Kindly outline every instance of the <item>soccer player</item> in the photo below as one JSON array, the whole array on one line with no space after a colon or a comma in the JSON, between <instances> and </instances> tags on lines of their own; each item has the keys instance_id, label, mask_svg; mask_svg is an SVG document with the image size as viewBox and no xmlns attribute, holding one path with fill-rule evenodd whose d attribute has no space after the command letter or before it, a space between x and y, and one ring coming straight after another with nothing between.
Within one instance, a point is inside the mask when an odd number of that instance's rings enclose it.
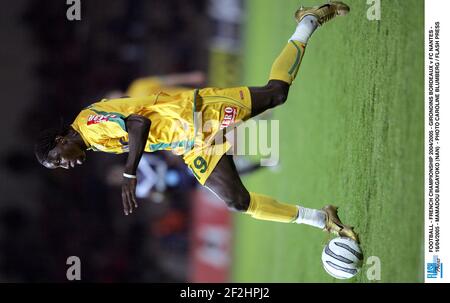
<instances>
[{"instance_id":1,"label":"soccer player","mask_svg":"<svg viewBox=\"0 0 450 303\"><path fill-rule=\"evenodd\" d=\"M337 214L337 207L329 205L319 210L292 204L283 203L271 197L248 191L242 183L231 156L226 152L232 147L228 141L220 142L216 140L222 129L228 129L267 110L282 104L287 100L289 88L297 75L309 38L318 27L337 16L345 16L349 11L349 7L341 2L333 1L321 6L297 9L295 16L298 24L294 33L272 66L268 83L261 87L209 88L191 90L172 95L161 92L155 95L116 99L105 99L83 109L67 129L56 131L48 130L41 135L35 147L35 153L39 162L46 167L52 169L60 167L67 169L85 161L87 150L115 153L129 152L123 174L122 197L125 216L132 213L137 204L135 195L136 183L136 169L144 151L171 150L182 157L200 183L208 188L224 201L231 210L247 214L256 219L290 223L307 224L341 236L348 237L358 241L358 237L353 228L342 223Z\"/></svg>"}]
</instances>

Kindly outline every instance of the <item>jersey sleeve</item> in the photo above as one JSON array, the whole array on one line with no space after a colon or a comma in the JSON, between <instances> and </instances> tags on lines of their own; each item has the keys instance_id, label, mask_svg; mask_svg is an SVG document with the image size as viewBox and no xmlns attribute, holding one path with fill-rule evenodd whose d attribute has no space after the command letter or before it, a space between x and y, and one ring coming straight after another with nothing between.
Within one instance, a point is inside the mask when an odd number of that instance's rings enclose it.
<instances>
[{"instance_id":1,"label":"jersey sleeve","mask_svg":"<svg viewBox=\"0 0 450 303\"><path fill-rule=\"evenodd\" d=\"M141 97L150 95L155 94L162 90L162 82L156 77L150 77L146 78L140 78L132 82L127 91L126 94L131 97Z\"/></svg>"},{"instance_id":2,"label":"jersey sleeve","mask_svg":"<svg viewBox=\"0 0 450 303\"><path fill-rule=\"evenodd\" d=\"M118 113L99 112L89 109L84 109L78 116L72 125L75 130L79 132L87 146L95 150L114 153L120 153L126 151L128 139L128 135L125 122L125 116Z\"/></svg>"},{"instance_id":3,"label":"jersey sleeve","mask_svg":"<svg viewBox=\"0 0 450 303\"><path fill-rule=\"evenodd\" d=\"M156 77L150 77L146 78L141 78L136 80L132 82L127 90L126 95L134 98L139 97L143 97L151 95L155 95L163 92L169 95L175 95L189 90L191 89L186 87L180 86L168 86L164 85L160 78Z\"/></svg>"}]
</instances>

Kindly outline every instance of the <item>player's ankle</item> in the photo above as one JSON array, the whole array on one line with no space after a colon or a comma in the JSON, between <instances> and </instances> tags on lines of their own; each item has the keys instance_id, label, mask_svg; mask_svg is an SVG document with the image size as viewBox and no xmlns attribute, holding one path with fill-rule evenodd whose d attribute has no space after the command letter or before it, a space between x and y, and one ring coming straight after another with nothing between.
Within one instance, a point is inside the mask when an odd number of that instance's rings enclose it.
<instances>
[{"instance_id":1,"label":"player's ankle","mask_svg":"<svg viewBox=\"0 0 450 303\"><path fill-rule=\"evenodd\" d=\"M313 33L317 28L319 25L318 20L315 16L309 15L303 18L298 24L296 29L294 33L290 39L291 40L302 42L302 43L307 44L309 39Z\"/></svg>"},{"instance_id":2,"label":"player's ankle","mask_svg":"<svg viewBox=\"0 0 450 303\"><path fill-rule=\"evenodd\" d=\"M297 206L298 208L298 214L296 219L294 222L298 224L304 224L316 227L321 229L325 228L326 224L326 214L324 211L320 210L306 208L301 206Z\"/></svg>"}]
</instances>

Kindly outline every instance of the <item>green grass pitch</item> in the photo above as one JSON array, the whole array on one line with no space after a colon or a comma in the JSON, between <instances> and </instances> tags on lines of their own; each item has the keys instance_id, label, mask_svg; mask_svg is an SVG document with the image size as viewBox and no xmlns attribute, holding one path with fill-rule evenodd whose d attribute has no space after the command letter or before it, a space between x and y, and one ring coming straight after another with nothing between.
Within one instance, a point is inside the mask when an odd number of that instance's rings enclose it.
<instances>
[{"instance_id":1,"label":"green grass pitch","mask_svg":"<svg viewBox=\"0 0 450 303\"><path fill-rule=\"evenodd\" d=\"M280 119L280 170L276 172L268 170L258 172L243 180L249 190L271 195L282 201L317 208L329 203L340 205L340 216L343 221L355 226L360 235L365 257L378 256L381 261L381 282L423 282L423 12L423 0L382 1L381 21L369 21L366 17L368 6L365 0L346 0L352 9L346 18L338 18L318 29L309 42L298 76L291 89L288 102L274 111L274 119ZM243 215L235 215L235 221L232 280L238 282L328 282L339 281L327 275L321 266L321 252L329 237L322 231L306 226L258 221ZM247 4L247 22L245 26L244 79L245 85L261 85L265 83L272 63L295 29L293 14L300 1L249 0ZM370 282L365 274L369 265L364 264L362 272L348 282ZM303 1L305 6L319 3L311 1Z\"/></svg>"}]
</instances>

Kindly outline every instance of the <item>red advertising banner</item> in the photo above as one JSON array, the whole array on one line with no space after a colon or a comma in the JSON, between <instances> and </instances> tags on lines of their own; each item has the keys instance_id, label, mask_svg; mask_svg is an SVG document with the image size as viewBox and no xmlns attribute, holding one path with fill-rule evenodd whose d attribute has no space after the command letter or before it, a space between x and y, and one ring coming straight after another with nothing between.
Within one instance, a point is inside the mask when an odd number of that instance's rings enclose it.
<instances>
[{"instance_id":1,"label":"red advertising banner","mask_svg":"<svg viewBox=\"0 0 450 303\"><path fill-rule=\"evenodd\" d=\"M200 189L193 194L192 223L190 242L189 268L188 279L189 282L207 282L216 283L229 281L229 276L231 261L231 242L232 238L231 219L231 213L227 208L225 203L219 199L207 189Z\"/></svg>"}]
</instances>

